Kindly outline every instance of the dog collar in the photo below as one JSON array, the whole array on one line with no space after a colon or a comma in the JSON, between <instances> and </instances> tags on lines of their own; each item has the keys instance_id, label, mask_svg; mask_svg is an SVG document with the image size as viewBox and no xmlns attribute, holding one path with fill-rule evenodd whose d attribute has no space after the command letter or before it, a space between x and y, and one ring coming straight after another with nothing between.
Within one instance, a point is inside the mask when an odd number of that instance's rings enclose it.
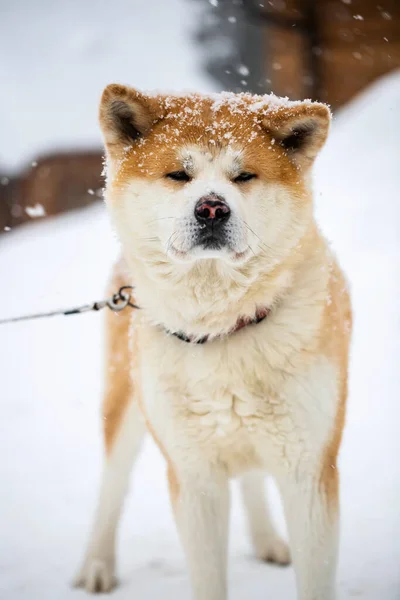
<instances>
[{"instance_id":1,"label":"dog collar","mask_svg":"<svg viewBox=\"0 0 400 600\"><path fill-rule=\"evenodd\" d=\"M187 335L183 332L180 331L176 332L166 331L170 334L187 343L203 344L209 341L218 340L222 339L233 334L250 325L258 324L266 318L272 309L266 308L261 309L257 309L255 317L251 318L247 317L239 317L235 326L231 330L224 334L221 334L216 336L206 335L199 338L193 335Z\"/></svg>"}]
</instances>

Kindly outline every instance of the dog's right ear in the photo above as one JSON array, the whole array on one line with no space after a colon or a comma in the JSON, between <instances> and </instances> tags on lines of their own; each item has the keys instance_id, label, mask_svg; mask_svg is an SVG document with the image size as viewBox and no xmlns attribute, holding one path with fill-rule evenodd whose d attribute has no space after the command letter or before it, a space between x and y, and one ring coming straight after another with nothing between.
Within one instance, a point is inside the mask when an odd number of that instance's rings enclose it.
<instances>
[{"instance_id":1,"label":"dog's right ear","mask_svg":"<svg viewBox=\"0 0 400 600\"><path fill-rule=\"evenodd\" d=\"M105 89L102 95L99 112L99 120L107 151L112 155L117 154L125 147L132 144L139 138L146 135L153 125L161 116L161 106L155 97L147 96L131 88L117 84L110 84Z\"/></svg>"}]
</instances>

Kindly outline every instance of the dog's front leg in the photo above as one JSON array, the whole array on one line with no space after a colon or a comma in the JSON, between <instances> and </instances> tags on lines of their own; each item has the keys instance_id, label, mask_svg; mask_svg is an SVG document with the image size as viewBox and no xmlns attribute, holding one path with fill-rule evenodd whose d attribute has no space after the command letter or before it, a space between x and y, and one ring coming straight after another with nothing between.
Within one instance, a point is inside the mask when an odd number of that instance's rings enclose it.
<instances>
[{"instance_id":1,"label":"dog's front leg","mask_svg":"<svg viewBox=\"0 0 400 600\"><path fill-rule=\"evenodd\" d=\"M169 468L169 488L176 521L182 543L186 554L195 600L227 600L226 584L228 531L229 513L229 489L228 480L225 474L207 468L201 469L194 466L190 473L176 471Z\"/></svg>"},{"instance_id":2,"label":"dog's front leg","mask_svg":"<svg viewBox=\"0 0 400 600\"><path fill-rule=\"evenodd\" d=\"M335 600L335 577L337 558L338 534L338 521L337 472L332 471L333 480L328 488L317 469L315 473L307 474L289 473L279 481L285 510L291 545L291 550L295 571L299 600Z\"/></svg>"}]
</instances>

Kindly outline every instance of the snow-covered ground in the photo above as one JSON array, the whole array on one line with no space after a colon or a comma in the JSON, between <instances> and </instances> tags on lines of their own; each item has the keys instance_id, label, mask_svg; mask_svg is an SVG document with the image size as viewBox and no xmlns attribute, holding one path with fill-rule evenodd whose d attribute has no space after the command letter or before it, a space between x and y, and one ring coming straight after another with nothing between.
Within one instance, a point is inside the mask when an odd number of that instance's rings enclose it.
<instances>
[{"instance_id":1,"label":"snow-covered ground","mask_svg":"<svg viewBox=\"0 0 400 600\"><path fill-rule=\"evenodd\" d=\"M395 74L378 83L339 115L316 169L317 214L324 230L335 246L351 282L355 316L348 420L341 456L342 486L342 539L339 575L339 599L396 600L400 598L400 446L400 382L398 359L400 353L399 278L400 248L399 156L400 152L400 74ZM70 589L68 585L82 555L96 499L102 456L99 410L102 384L102 318L98 313L2 327L0 331L0 597L9 600L80 600L86 593ZM75 6L80 22L73 24L71 13L66 12L63 27L83 30L63 51L77 68L74 80L69 62L65 81L58 81L65 91L72 83L79 90L61 101L58 89L52 113L40 108L40 97L46 101L50 88L36 90L33 71L24 83L37 110L32 131L15 118L29 118L31 106L23 111L16 89L21 89L22 58L10 58L11 82L10 99L2 100L0 121L5 122L10 149L3 143L0 156L13 165L40 147L75 142L73 118L82 103L84 111L78 116L84 142L95 141L95 106L100 87L110 80L130 81L145 87L196 87L209 90L212 85L189 69L195 54L182 33L182 21L191 23L193 3L168 0L178 11L172 19L163 2L141 2L139 21L134 19L133 3L127 13L119 13L124 35L118 36L116 16L109 12L112 35L102 47L103 35L88 12ZM103 297L104 283L117 250L102 204L51 221L24 227L0 237L0 316L81 303ZM112 597L183 600L189 597L188 580L167 497L163 460L149 440L137 465L120 532L119 546L121 586ZM235 488L232 519L230 585L232 600L295 599L293 572L258 563L252 557ZM33 12L33 5L12 0L0 23L10 45L16 36L7 31L20 7ZM146 42L146 31L159 41L157 69L151 69L156 53L148 55L139 47ZM131 54L119 71L118 57L128 34L140 38L129 46ZM49 33L53 2L40 2L44 7L42 29ZM42 68L51 77L58 57L56 49ZM104 72L92 55L104 51ZM278 520L284 527L276 493L272 490ZM122 10L122 0L114 0L109 6ZM62 109L60 125L56 118L56 103ZM57 44L57 31L47 44ZM18 127L18 141L11 145ZM185 53L175 48L184 43ZM98 40L92 48L87 39ZM86 32L93 25L93 38ZM92 60L95 73L88 70ZM86 75L91 85L85 88Z\"/></svg>"}]
</instances>

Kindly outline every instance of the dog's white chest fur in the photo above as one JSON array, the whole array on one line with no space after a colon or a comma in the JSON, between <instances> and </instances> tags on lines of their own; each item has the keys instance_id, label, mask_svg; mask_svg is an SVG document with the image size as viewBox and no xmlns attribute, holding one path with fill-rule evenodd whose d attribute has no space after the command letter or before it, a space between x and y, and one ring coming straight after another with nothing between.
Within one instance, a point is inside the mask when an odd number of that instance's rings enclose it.
<instances>
[{"instance_id":1,"label":"dog's white chest fur","mask_svg":"<svg viewBox=\"0 0 400 600\"><path fill-rule=\"evenodd\" d=\"M245 468L265 466L272 471L288 466L291 461L306 459L315 445L323 445L326 441L336 408L337 396L337 384L336 369L326 357L320 357L302 370L286 371L272 368L267 361L259 362L250 356L248 361L242 359L239 353L227 354L217 360L218 353L212 349L193 349L185 344L178 368L171 365L166 369L166 357L148 361L144 374L144 400L151 419L161 439L172 440L176 451L189 445L210 456L210 460L222 462L233 476ZM152 368L156 363L159 367L157 376ZM175 428L174 423L182 423L184 427Z\"/></svg>"},{"instance_id":2,"label":"dog's white chest fur","mask_svg":"<svg viewBox=\"0 0 400 600\"><path fill-rule=\"evenodd\" d=\"M190 402L188 408L190 412L200 417L198 421L201 426L214 427L217 434L222 436L236 431L239 427L244 426L251 430L251 425L247 423L246 419L257 417L257 402L252 398L245 400L232 393L230 389L220 389L215 391L213 397L206 399L201 399Z\"/></svg>"}]
</instances>

